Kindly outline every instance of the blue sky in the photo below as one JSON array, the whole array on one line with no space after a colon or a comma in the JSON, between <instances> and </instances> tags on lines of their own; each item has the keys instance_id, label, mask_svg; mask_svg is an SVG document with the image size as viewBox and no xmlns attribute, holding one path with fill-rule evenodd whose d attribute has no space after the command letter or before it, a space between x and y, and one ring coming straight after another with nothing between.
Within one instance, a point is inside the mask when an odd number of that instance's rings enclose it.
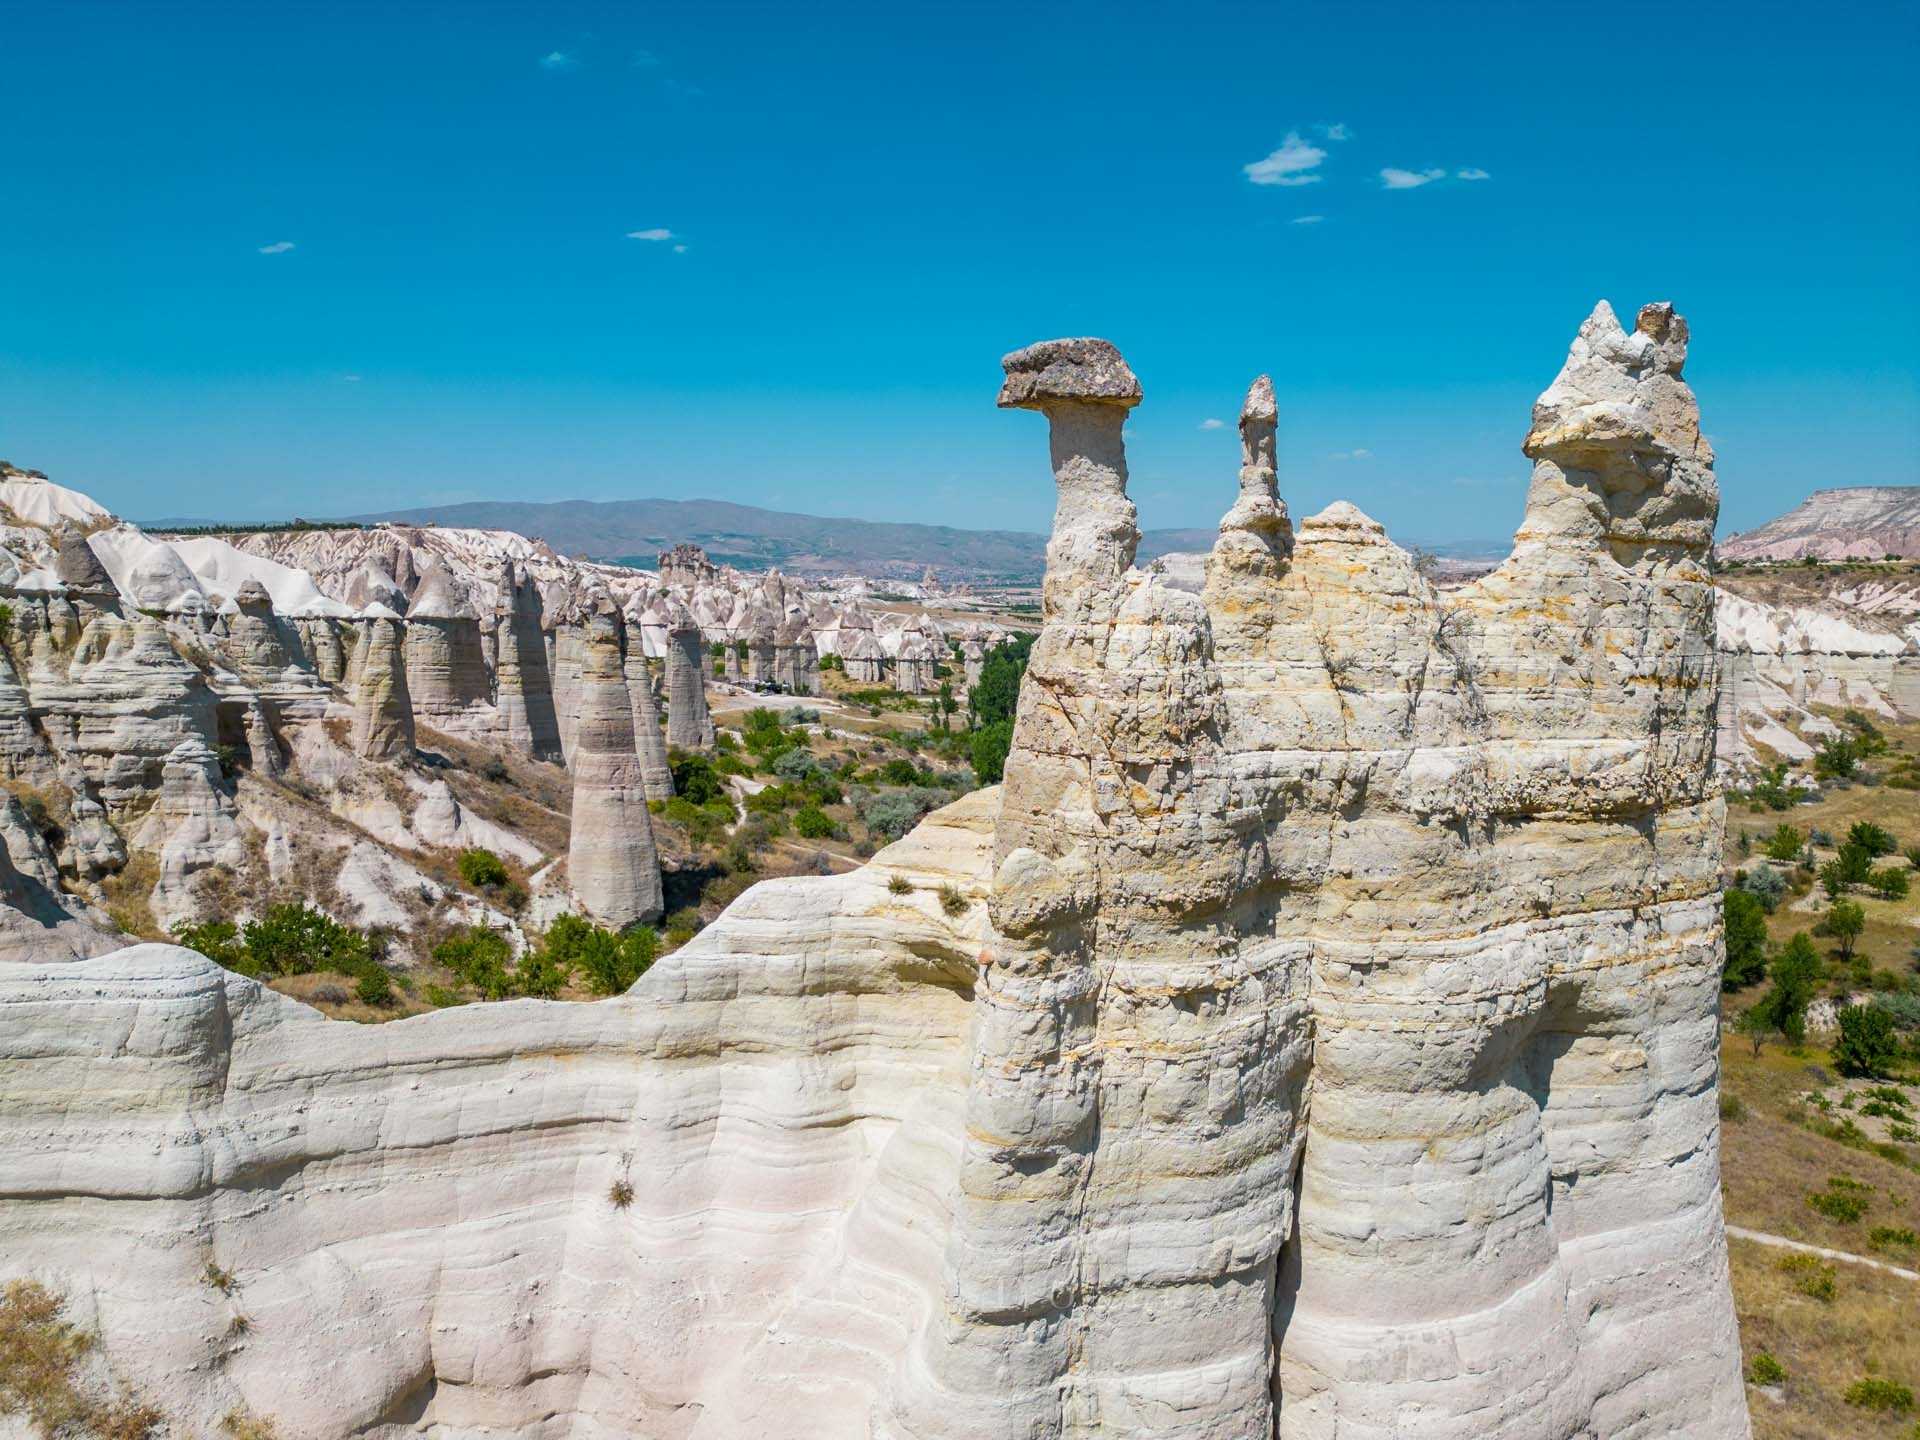
<instances>
[{"instance_id":1,"label":"blue sky","mask_svg":"<svg viewBox=\"0 0 1920 1440\"><path fill-rule=\"evenodd\" d=\"M1055 334L1099 334L1121 345L1147 392L1130 428L1134 492L1147 526L1214 524L1234 493L1236 405L1254 374L1272 372L1281 407L1282 491L1297 515L1349 497L1410 542L1508 535L1522 507L1527 412L1593 301L1674 300L1694 326L1689 370L1720 457L1724 531L1755 525L1821 485L1920 483L1917 7L1901 4L854 5L8 4L0 3L7 118L0 126L0 451L135 517L316 515L476 498L716 497L825 514L1044 530L1053 503L1041 420L992 409L1001 352Z\"/></svg>"}]
</instances>

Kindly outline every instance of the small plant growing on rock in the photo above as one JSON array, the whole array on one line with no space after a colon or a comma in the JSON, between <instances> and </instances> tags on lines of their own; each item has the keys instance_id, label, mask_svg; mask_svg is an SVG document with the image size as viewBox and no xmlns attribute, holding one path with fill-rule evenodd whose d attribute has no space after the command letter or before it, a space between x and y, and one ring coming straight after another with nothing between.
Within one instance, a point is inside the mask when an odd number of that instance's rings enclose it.
<instances>
[{"instance_id":1,"label":"small plant growing on rock","mask_svg":"<svg viewBox=\"0 0 1920 1440\"><path fill-rule=\"evenodd\" d=\"M609 1203L617 1210L625 1210L631 1206L635 1197L635 1191L630 1181L623 1177L612 1182L608 1194Z\"/></svg>"},{"instance_id":2,"label":"small plant growing on rock","mask_svg":"<svg viewBox=\"0 0 1920 1440\"><path fill-rule=\"evenodd\" d=\"M277 1429L271 1420L253 1415L243 1409L233 1409L221 1421L221 1433L233 1440L279 1440Z\"/></svg>"},{"instance_id":3,"label":"small plant growing on rock","mask_svg":"<svg viewBox=\"0 0 1920 1440\"><path fill-rule=\"evenodd\" d=\"M942 887L939 893L942 910L950 917L957 917L965 913L969 907L969 903L961 892L954 886L950 884Z\"/></svg>"},{"instance_id":4,"label":"small plant growing on rock","mask_svg":"<svg viewBox=\"0 0 1920 1440\"><path fill-rule=\"evenodd\" d=\"M227 1332L230 1338L242 1338L251 1333L251 1320L244 1314L235 1314L230 1319Z\"/></svg>"},{"instance_id":5,"label":"small plant growing on rock","mask_svg":"<svg viewBox=\"0 0 1920 1440\"><path fill-rule=\"evenodd\" d=\"M889 893L898 896L913 894L914 886L903 876L897 873L889 877L887 886Z\"/></svg>"},{"instance_id":6,"label":"small plant growing on rock","mask_svg":"<svg viewBox=\"0 0 1920 1440\"><path fill-rule=\"evenodd\" d=\"M206 1265L202 1277L204 1283L223 1294L231 1294L238 1283L233 1272L222 1268L216 1262L209 1260Z\"/></svg>"}]
</instances>

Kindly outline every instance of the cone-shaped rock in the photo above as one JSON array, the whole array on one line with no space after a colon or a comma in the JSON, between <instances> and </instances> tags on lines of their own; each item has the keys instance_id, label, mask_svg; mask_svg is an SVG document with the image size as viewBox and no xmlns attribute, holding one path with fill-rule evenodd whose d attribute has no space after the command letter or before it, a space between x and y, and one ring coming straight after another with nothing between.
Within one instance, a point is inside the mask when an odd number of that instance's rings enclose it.
<instances>
[{"instance_id":1,"label":"cone-shaped rock","mask_svg":"<svg viewBox=\"0 0 1920 1440\"><path fill-rule=\"evenodd\" d=\"M353 711L352 744L354 751L366 759L397 760L411 754L415 743L414 721L403 656L403 622L392 616L375 616L364 620L355 663L352 694Z\"/></svg>"}]
</instances>

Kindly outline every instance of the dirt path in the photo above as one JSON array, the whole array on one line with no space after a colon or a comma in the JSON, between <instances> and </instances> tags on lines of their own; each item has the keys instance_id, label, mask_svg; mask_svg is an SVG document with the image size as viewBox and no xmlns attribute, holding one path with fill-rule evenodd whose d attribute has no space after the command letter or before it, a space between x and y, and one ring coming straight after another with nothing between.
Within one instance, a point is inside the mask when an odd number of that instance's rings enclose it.
<instances>
[{"instance_id":1,"label":"dirt path","mask_svg":"<svg viewBox=\"0 0 1920 1440\"><path fill-rule=\"evenodd\" d=\"M1729 1236L1776 1248L1787 1249L1828 1259L1867 1267L1897 1275L1920 1283L1920 1273L1874 1259L1792 1240L1785 1237L1729 1225L1725 1228Z\"/></svg>"}]
</instances>

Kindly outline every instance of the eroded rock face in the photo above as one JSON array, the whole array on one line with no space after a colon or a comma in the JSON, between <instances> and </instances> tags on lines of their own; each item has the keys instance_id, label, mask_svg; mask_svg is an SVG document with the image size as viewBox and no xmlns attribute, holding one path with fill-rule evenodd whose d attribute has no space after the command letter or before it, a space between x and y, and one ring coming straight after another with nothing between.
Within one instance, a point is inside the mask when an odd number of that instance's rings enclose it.
<instances>
[{"instance_id":1,"label":"eroded rock face","mask_svg":"<svg viewBox=\"0 0 1920 1440\"><path fill-rule=\"evenodd\" d=\"M408 687L417 719L429 726L458 735L481 738L497 734L499 726L478 611L443 562L435 561L425 570L408 609L405 636L405 663Z\"/></svg>"},{"instance_id":2,"label":"eroded rock face","mask_svg":"<svg viewBox=\"0 0 1920 1440\"><path fill-rule=\"evenodd\" d=\"M431 1434L915 1440L1345 1440L1418 1434L1425 1440L1737 1439L1747 1433L1717 1191L1718 796L1713 783L1713 595L1698 561L1717 499L1672 345L1678 318L1656 309L1632 338L1585 330L1535 434L1535 488L1513 557L1481 582L1441 596L1375 522L1345 503L1291 525L1274 486L1270 395L1249 395L1241 484L1197 595L1137 572L1119 423L1139 386L1104 341L1052 342L1009 357L1008 399L1048 413L1061 498L1043 609L1002 789L967 796L853 874L760 884L617 1001L456 1007L385 1027L339 1026L168 946L0 972L0 1256L57 1265L122 1374L203 1430L239 1403L296 1437ZM646 824L616 609L587 618L574 749L576 840ZM645 904L635 858L575 847L572 884L603 883L610 922ZM209 1259L237 1274L231 1300L196 1281Z\"/></svg>"},{"instance_id":3,"label":"eroded rock face","mask_svg":"<svg viewBox=\"0 0 1920 1440\"><path fill-rule=\"evenodd\" d=\"M352 744L355 753L364 758L380 760L400 759L412 754L415 742L414 720L403 655L403 622L389 616L364 620L354 663L352 696L353 712Z\"/></svg>"},{"instance_id":4,"label":"eroded rock face","mask_svg":"<svg viewBox=\"0 0 1920 1440\"><path fill-rule=\"evenodd\" d=\"M690 749L711 749L715 741L714 728L706 698L707 652L701 629L683 604L674 599L667 608L666 692L668 708L668 741L672 745Z\"/></svg>"},{"instance_id":5,"label":"eroded rock face","mask_svg":"<svg viewBox=\"0 0 1920 1440\"><path fill-rule=\"evenodd\" d=\"M634 735L632 705L625 678L623 629L620 612L609 604L595 611L584 626L580 650L580 677L575 704L578 715L569 761L574 780L567 877L583 911L597 921L616 929L661 915L662 885L647 804L647 789Z\"/></svg>"},{"instance_id":6,"label":"eroded rock face","mask_svg":"<svg viewBox=\"0 0 1920 1440\"><path fill-rule=\"evenodd\" d=\"M237 867L247 858L233 803L223 788L216 753L202 741L183 741L167 758L160 793L137 838L141 846L158 854L160 877L150 900L154 915L169 931L176 924L204 918L190 881L196 873L218 866Z\"/></svg>"}]
</instances>

